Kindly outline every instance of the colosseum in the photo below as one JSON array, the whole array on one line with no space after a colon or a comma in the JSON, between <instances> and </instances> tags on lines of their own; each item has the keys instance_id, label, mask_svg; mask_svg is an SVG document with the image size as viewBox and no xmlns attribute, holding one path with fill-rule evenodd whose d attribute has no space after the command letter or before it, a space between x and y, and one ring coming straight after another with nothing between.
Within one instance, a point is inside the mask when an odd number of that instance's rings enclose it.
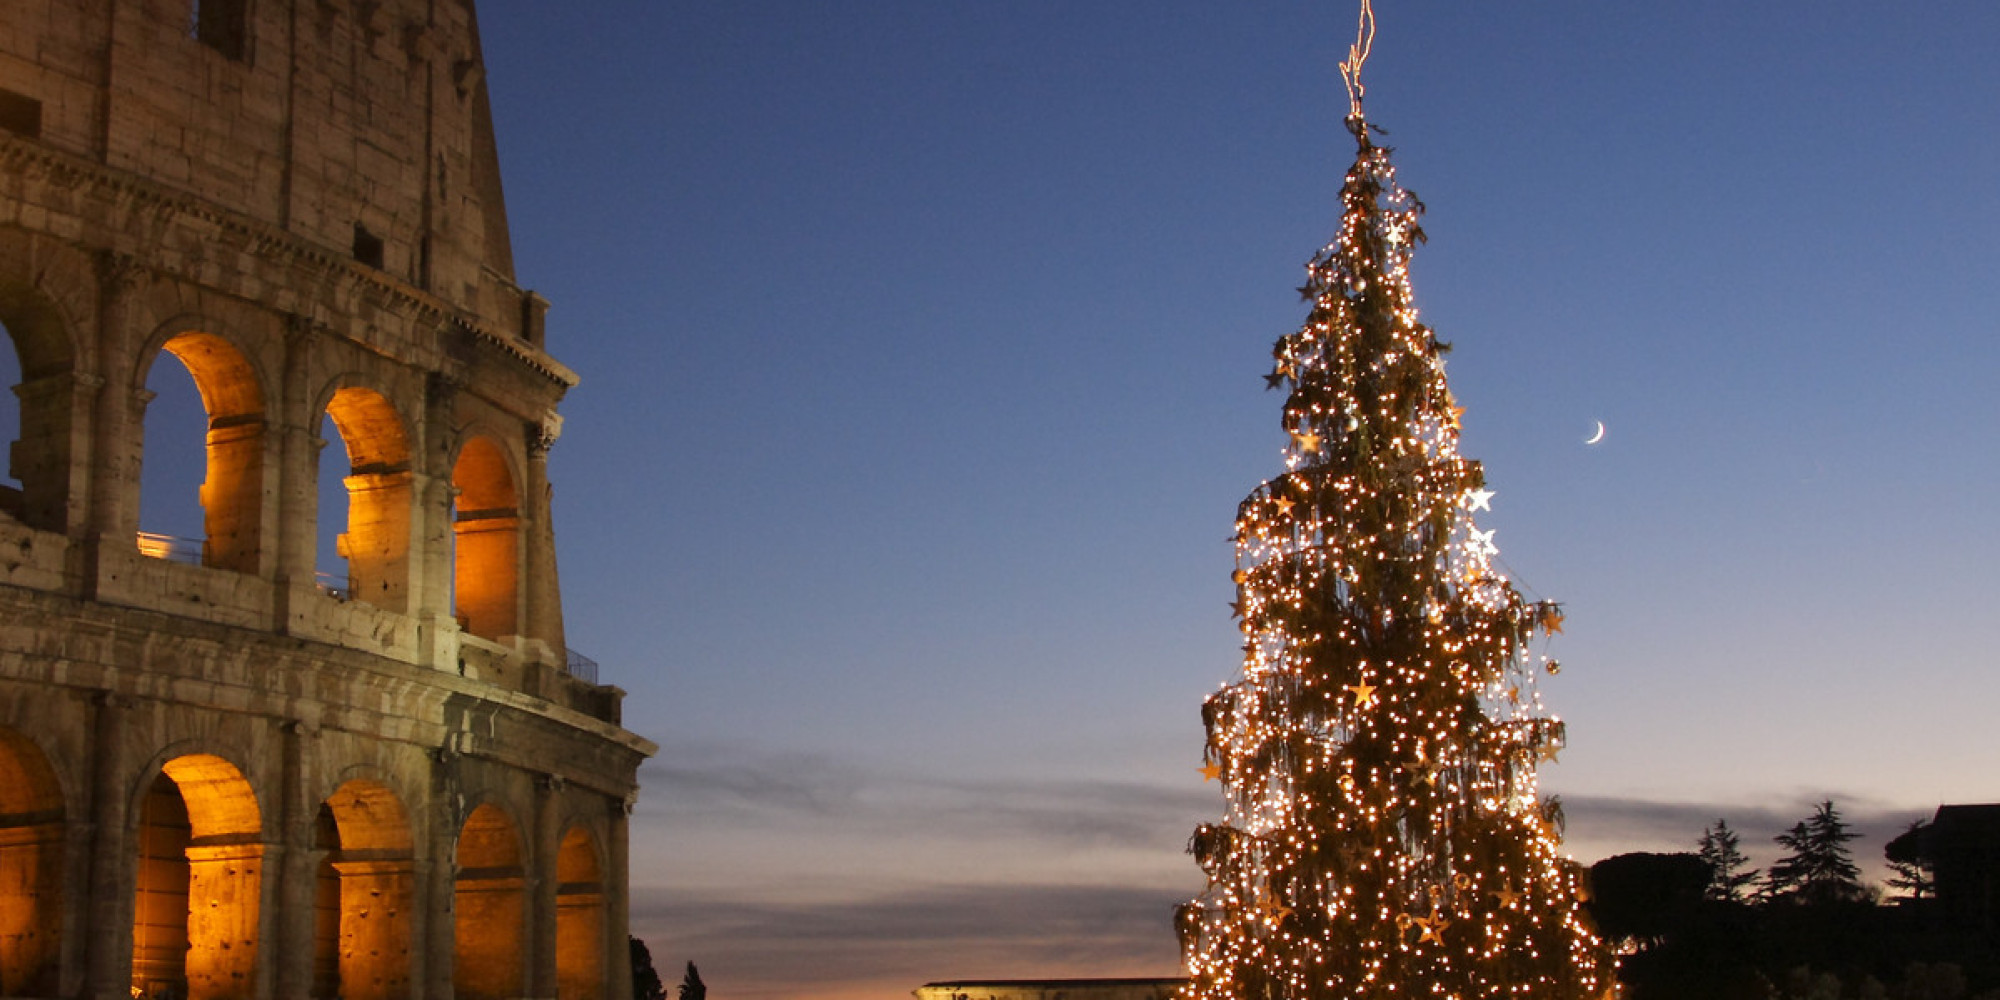
<instances>
[{"instance_id":1,"label":"colosseum","mask_svg":"<svg viewBox=\"0 0 2000 1000\"><path fill-rule=\"evenodd\" d=\"M561 426L555 407L577 378L544 350L545 301L516 284L472 0L9 0L0 37L0 322L13 349L12 442L0 491L0 996L56 998L621 998L629 995L626 828L640 762L656 747L621 728L621 694L566 648L545 460ZM142 528L176 500L148 495L149 444L185 437L191 531L181 537ZM161 374L192 380L188 418L151 403Z\"/></svg>"}]
</instances>

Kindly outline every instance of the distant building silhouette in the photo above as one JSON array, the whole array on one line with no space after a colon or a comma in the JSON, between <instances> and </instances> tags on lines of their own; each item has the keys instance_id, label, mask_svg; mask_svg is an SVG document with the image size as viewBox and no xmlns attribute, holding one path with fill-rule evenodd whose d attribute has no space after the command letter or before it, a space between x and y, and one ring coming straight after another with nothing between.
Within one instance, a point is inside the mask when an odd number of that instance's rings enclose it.
<instances>
[{"instance_id":1,"label":"distant building silhouette","mask_svg":"<svg viewBox=\"0 0 2000 1000\"><path fill-rule=\"evenodd\" d=\"M920 1000L1171 1000L1188 981L1184 978L989 980L948 981L928 983L911 992Z\"/></svg>"},{"instance_id":2,"label":"distant building silhouette","mask_svg":"<svg viewBox=\"0 0 2000 1000\"><path fill-rule=\"evenodd\" d=\"M1900 850L1928 861L1932 865L1938 909L1944 921L1952 927L2000 938L2000 804L1940 805L1931 822L1902 835L1888 845L1892 853Z\"/></svg>"}]
</instances>

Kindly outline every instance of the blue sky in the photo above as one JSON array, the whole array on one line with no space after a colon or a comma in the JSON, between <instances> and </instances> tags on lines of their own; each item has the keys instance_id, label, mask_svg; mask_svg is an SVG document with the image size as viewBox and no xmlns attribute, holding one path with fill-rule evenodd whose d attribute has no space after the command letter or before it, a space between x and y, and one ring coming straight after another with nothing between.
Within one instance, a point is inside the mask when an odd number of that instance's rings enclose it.
<instances>
[{"instance_id":1,"label":"blue sky","mask_svg":"<svg viewBox=\"0 0 2000 1000\"><path fill-rule=\"evenodd\" d=\"M581 374L552 463L569 635L628 694L627 724L660 743L633 826L634 925L667 970L693 958L719 997L898 996L934 978L1173 974L1167 907L1199 886L1181 842L1221 801L1197 776L1200 698L1236 670L1228 540L1236 500L1280 468L1279 396L1262 391L1270 342L1298 324L1301 265L1334 230L1336 189L1352 152L1335 65L1352 37L1353 4L1156 2L489 2L479 5L520 280L551 299L549 348ZM1864 824L1869 859L1893 829L1944 802L1995 800L1992 505L2000 483L2000 280L1998 7L1968 2L1485 3L1383 0L1367 105L1429 213L1414 282L1423 315L1455 346L1448 374L1467 412L1463 451L1487 464L1501 556L1531 594L1565 601L1569 616L1543 696L1570 723L1570 746L1543 784L1569 801L1571 850L1585 862L1620 850L1685 848L1718 815L1759 846L1828 795Z\"/></svg>"}]
</instances>

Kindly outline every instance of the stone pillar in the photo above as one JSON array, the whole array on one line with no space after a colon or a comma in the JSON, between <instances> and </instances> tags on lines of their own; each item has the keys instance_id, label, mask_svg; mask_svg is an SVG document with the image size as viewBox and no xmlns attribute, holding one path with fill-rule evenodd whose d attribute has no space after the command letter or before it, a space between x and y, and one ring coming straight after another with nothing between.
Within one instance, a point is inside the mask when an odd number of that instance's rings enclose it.
<instances>
[{"instance_id":1,"label":"stone pillar","mask_svg":"<svg viewBox=\"0 0 2000 1000\"><path fill-rule=\"evenodd\" d=\"M211 418L206 436L207 473L199 492L205 515L204 565L247 574L257 574L267 559L261 543L264 514L264 457L267 446L262 415L238 414Z\"/></svg>"},{"instance_id":2,"label":"stone pillar","mask_svg":"<svg viewBox=\"0 0 2000 1000\"><path fill-rule=\"evenodd\" d=\"M434 749L428 823L429 835L427 853L431 863L425 898L424 1000L450 1000L454 997L457 848L462 809L456 777L457 754L446 747Z\"/></svg>"},{"instance_id":3,"label":"stone pillar","mask_svg":"<svg viewBox=\"0 0 2000 1000\"><path fill-rule=\"evenodd\" d=\"M254 843L188 847L186 854L189 864L188 950L186 960L188 1000L250 1000L258 995L258 965L261 900L266 845Z\"/></svg>"},{"instance_id":4,"label":"stone pillar","mask_svg":"<svg viewBox=\"0 0 2000 1000\"><path fill-rule=\"evenodd\" d=\"M528 467L521 499L524 524L525 574L526 586L521 588L525 607L522 634L530 640L546 644L547 662L561 670L566 664L566 648L551 515L552 489L548 479L547 455L560 433L560 419L552 413L545 422L526 426Z\"/></svg>"},{"instance_id":5,"label":"stone pillar","mask_svg":"<svg viewBox=\"0 0 2000 1000\"><path fill-rule=\"evenodd\" d=\"M86 537L92 540L83 577L85 597L95 596L100 548L133 546L137 527L139 441L133 431L144 402L134 397L133 352L127 349L131 293L144 272L130 255L105 250L96 257L100 293L95 358L98 385L91 422L92 436Z\"/></svg>"},{"instance_id":6,"label":"stone pillar","mask_svg":"<svg viewBox=\"0 0 2000 1000\"><path fill-rule=\"evenodd\" d=\"M307 363L317 334L310 320L294 314L288 321L279 406L277 411L280 458L276 542L277 621L280 631L294 631L293 620L300 612L293 608L294 603L316 598L315 561L316 540L314 519L319 454L322 443L315 432L315 418L307 384Z\"/></svg>"},{"instance_id":7,"label":"stone pillar","mask_svg":"<svg viewBox=\"0 0 2000 1000\"><path fill-rule=\"evenodd\" d=\"M450 426L460 381L446 372L432 372L426 380L424 422L418 453L422 474L418 478L418 494L421 505L417 558L421 565L421 586L412 596L412 613L421 624L425 633L419 651L419 664L456 673L458 625L454 619L452 521L456 491L452 483Z\"/></svg>"},{"instance_id":8,"label":"stone pillar","mask_svg":"<svg viewBox=\"0 0 2000 1000\"><path fill-rule=\"evenodd\" d=\"M129 733L129 705L122 697L105 691L97 697L93 722L91 820L94 830L89 879L88 924L92 932L84 943L85 995L96 1000L129 1000L133 894L135 890L126 861L130 852L128 766L122 750Z\"/></svg>"},{"instance_id":9,"label":"stone pillar","mask_svg":"<svg viewBox=\"0 0 2000 1000\"><path fill-rule=\"evenodd\" d=\"M627 938L630 932L629 818L636 805L637 790L633 789L622 801L607 800L609 816L609 842L607 846L607 868L602 874L604 888L606 948L608 975L604 997L622 998L633 996Z\"/></svg>"},{"instance_id":10,"label":"stone pillar","mask_svg":"<svg viewBox=\"0 0 2000 1000\"><path fill-rule=\"evenodd\" d=\"M0 907L0 986L14 996L57 996L61 975L63 868L60 861L65 843L64 823L58 819L45 822L0 825L0 886L6 886L8 906Z\"/></svg>"},{"instance_id":11,"label":"stone pillar","mask_svg":"<svg viewBox=\"0 0 2000 1000\"><path fill-rule=\"evenodd\" d=\"M87 815L70 818L66 825L64 844L62 882L64 898L61 908L61 934L60 977L55 995L63 997L87 997L88 965L93 940L102 936L91 923L90 890L96 823Z\"/></svg>"},{"instance_id":12,"label":"stone pillar","mask_svg":"<svg viewBox=\"0 0 2000 1000\"><path fill-rule=\"evenodd\" d=\"M449 912L441 908L434 895L436 871L439 867L449 867L420 854L410 862L411 868L410 877L411 897L408 909L407 937L410 947L407 996L415 1000L422 1000L427 996L430 980L429 954L434 925L441 922L448 923ZM419 842L419 850L423 851L428 841Z\"/></svg>"},{"instance_id":13,"label":"stone pillar","mask_svg":"<svg viewBox=\"0 0 2000 1000\"><path fill-rule=\"evenodd\" d=\"M338 861L333 864L340 877L340 923L339 944L341 997L345 1000L404 1000L411 995L412 918L415 900L416 870L411 859Z\"/></svg>"},{"instance_id":14,"label":"stone pillar","mask_svg":"<svg viewBox=\"0 0 2000 1000\"><path fill-rule=\"evenodd\" d=\"M530 919L531 958L529 995L536 998L554 998L558 996L558 897L559 883L557 867L560 851L561 802L567 782L561 775L546 775L536 779L536 814L531 828L532 842L527 858Z\"/></svg>"},{"instance_id":15,"label":"stone pillar","mask_svg":"<svg viewBox=\"0 0 2000 1000\"><path fill-rule=\"evenodd\" d=\"M87 467L89 413L104 380L92 373L61 371L22 382L14 390L20 402L21 434L7 459L22 487L21 522L42 531L77 534L83 520L83 495L89 478Z\"/></svg>"},{"instance_id":16,"label":"stone pillar","mask_svg":"<svg viewBox=\"0 0 2000 1000\"><path fill-rule=\"evenodd\" d=\"M317 888L315 830L318 804L310 801L305 783L306 729L300 722L281 723L282 755L281 800L278 804L279 829L276 833L282 844L275 889L269 895L274 911L265 923L273 935L275 963L276 996L288 1000L309 997L313 984L313 962L293 960L292 956L311 956L314 951L314 901Z\"/></svg>"},{"instance_id":17,"label":"stone pillar","mask_svg":"<svg viewBox=\"0 0 2000 1000\"><path fill-rule=\"evenodd\" d=\"M340 537L341 554L348 560L352 598L398 614L407 610L409 598L412 476L408 470L383 473L359 473L343 479L349 493L349 521L347 529Z\"/></svg>"}]
</instances>

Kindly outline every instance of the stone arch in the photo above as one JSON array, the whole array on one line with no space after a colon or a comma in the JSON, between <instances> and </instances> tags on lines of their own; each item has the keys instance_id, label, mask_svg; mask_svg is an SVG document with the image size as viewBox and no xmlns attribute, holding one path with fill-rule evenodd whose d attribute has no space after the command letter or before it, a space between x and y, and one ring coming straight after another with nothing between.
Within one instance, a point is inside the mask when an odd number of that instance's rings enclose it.
<instances>
[{"instance_id":1,"label":"stone arch","mask_svg":"<svg viewBox=\"0 0 2000 1000\"><path fill-rule=\"evenodd\" d=\"M556 863L556 963L558 1000L605 1000L606 963L604 873L605 866L595 837L580 824L567 827L559 842Z\"/></svg>"},{"instance_id":2,"label":"stone arch","mask_svg":"<svg viewBox=\"0 0 2000 1000\"><path fill-rule=\"evenodd\" d=\"M39 287L10 273L8 255L0 255L0 320L18 363L19 384L4 387L11 398L0 402L18 412L18 437L11 446L0 440L0 461L5 461L8 477L20 484L18 492L11 486L0 492L0 510L33 528L57 532L68 531L75 415L79 408L74 375L77 347L71 331L78 329L56 300Z\"/></svg>"},{"instance_id":3,"label":"stone arch","mask_svg":"<svg viewBox=\"0 0 2000 1000\"><path fill-rule=\"evenodd\" d=\"M452 524L454 535L454 610L464 628L475 635L495 639L518 632L520 543L519 481L501 444L493 436L478 434L466 439L453 466L452 481L455 493Z\"/></svg>"},{"instance_id":4,"label":"stone arch","mask_svg":"<svg viewBox=\"0 0 2000 1000\"><path fill-rule=\"evenodd\" d=\"M340 555L348 561L348 596L399 613L409 609L410 551L413 476L407 423L383 392L344 379L333 389L323 408L347 450L350 468L343 481L348 499L348 520L338 542Z\"/></svg>"},{"instance_id":5,"label":"stone arch","mask_svg":"<svg viewBox=\"0 0 2000 1000\"><path fill-rule=\"evenodd\" d=\"M59 781L46 756L36 744L12 730L0 726L0 997L45 997L58 995L63 899L64 798Z\"/></svg>"},{"instance_id":6,"label":"stone arch","mask_svg":"<svg viewBox=\"0 0 2000 1000\"><path fill-rule=\"evenodd\" d=\"M267 423L265 381L244 352L232 340L202 328L210 324L184 320L167 324L137 370L137 388L142 390L161 353L172 356L191 376L204 409L204 477L199 489L204 531L199 559L203 565L245 573L257 573L260 567ZM165 558L175 555L172 540L141 533L139 543L142 553Z\"/></svg>"},{"instance_id":7,"label":"stone arch","mask_svg":"<svg viewBox=\"0 0 2000 1000\"><path fill-rule=\"evenodd\" d=\"M521 834L512 816L490 801L474 808L463 824L457 845L454 908L454 995L462 1000L501 1000L524 995L525 921L525 884Z\"/></svg>"},{"instance_id":8,"label":"stone arch","mask_svg":"<svg viewBox=\"0 0 2000 1000\"><path fill-rule=\"evenodd\" d=\"M135 998L179 996L192 1000L240 1000L254 995L263 861L262 816L254 789L234 763L209 753L185 753L165 761L145 789L138 814L131 987Z\"/></svg>"},{"instance_id":9,"label":"stone arch","mask_svg":"<svg viewBox=\"0 0 2000 1000\"><path fill-rule=\"evenodd\" d=\"M320 806L317 847L321 852L317 875L313 996L368 1000L398 1000L411 994L412 919L416 908L414 841L408 814L399 797L383 783L365 776L345 780Z\"/></svg>"}]
</instances>

